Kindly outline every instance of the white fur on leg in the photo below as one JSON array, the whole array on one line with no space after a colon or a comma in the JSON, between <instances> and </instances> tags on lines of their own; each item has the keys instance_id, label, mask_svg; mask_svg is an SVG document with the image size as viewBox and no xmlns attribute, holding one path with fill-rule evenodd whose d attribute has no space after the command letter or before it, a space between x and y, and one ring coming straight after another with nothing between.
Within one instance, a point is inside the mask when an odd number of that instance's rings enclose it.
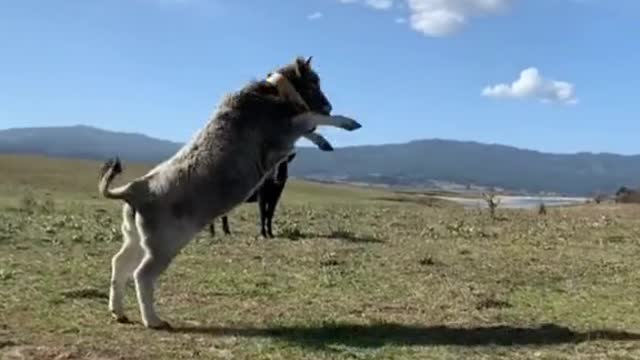
<instances>
[{"instance_id":1,"label":"white fur on leg","mask_svg":"<svg viewBox=\"0 0 640 360\"><path fill-rule=\"evenodd\" d=\"M146 327L156 329L167 329L171 326L159 317L155 309L154 295L156 282L159 277L168 267L178 253L193 237L200 228L192 225L189 221L184 222L174 219L167 219L168 221L158 221L152 229L145 225L144 220L139 213L136 217L136 223L144 252L144 257L133 275L136 287L136 292L142 320Z\"/></svg>"},{"instance_id":2,"label":"white fur on leg","mask_svg":"<svg viewBox=\"0 0 640 360\"><path fill-rule=\"evenodd\" d=\"M134 277L136 289L142 320L145 326L149 328L164 328L169 327L169 324L161 319L156 313L154 305L154 293L155 283L160 274L164 271L171 261L171 258L158 257L154 257L147 252L139 267L135 270Z\"/></svg>"},{"instance_id":3,"label":"white fur on leg","mask_svg":"<svg viewBox=\"0 0 640 360\"><path fill-rule=\"evenodd\" d=\"M129 322L125 314L123 305L127 281L132 277L133 272L142 259L143 252L135 225L134 220L133 211L129 205L123 205L123 221L121 230L123 237L123 244L120 250L112 259L112 270L109 300L109 309L117 321L122 322Z\"/></svg>"},{"instance_id":4,"label":"white fur on leg","mask_svg":"<svg viewBox=\"0 0 640 360\"><path fill-rule=\"evenodd\" d=\"M330 126L344 129L350 131L356 130L362 126L359 123L353 119L344 116L338 115L324 115L316 113L308 112L297 116L294 118L294 122L298 122L301 121L305 122L309 129L311 130L318 126Z\"/></svg>"}]
</instances>

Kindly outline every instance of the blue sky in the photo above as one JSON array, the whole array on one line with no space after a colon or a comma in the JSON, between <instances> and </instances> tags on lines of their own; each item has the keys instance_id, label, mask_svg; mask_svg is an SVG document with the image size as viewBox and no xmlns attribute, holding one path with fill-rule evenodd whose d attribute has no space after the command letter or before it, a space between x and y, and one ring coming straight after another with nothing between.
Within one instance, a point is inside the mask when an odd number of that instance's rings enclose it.
<instances>
[{"instance_id":1,"label":"blue sky","mask_svg":"<svg viewBox=\"0 0 640 360\"><path fill-rule=\"evenodd\" d=\"M142 132L157 137L185 141L201 128L224 93L237 89L298 55L311 55L336 113L354 116L365 126L357 132L323 131L336 146L398 142L424 138L444 138L499 143L552 152L592 151L597 152L640 153L639 63L640 2L636 0L69 0L0 0L0 128L84 124L122 131Z\"/></svg>"}]
</instances>

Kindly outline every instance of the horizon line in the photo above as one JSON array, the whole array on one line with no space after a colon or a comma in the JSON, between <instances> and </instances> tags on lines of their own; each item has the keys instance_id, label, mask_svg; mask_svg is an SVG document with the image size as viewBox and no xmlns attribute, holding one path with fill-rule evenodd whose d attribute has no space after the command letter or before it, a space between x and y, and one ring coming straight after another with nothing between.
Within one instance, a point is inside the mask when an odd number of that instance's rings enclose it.
<instances>
[{"instance_id":1,"label":"horizon line","mask_svg":"<svg viewBox=\"0 0 640 360\"><path fill-rule=\"evenodd\" d=\"M416 139L400 142L374 143L357 145L337 146L333 149L345 149L365 147L404 145L422 141L446 141L464 143L473 143L488 146L497 146L506 147L523 151L529 151L547 155L559 155L563 156L580 155L610 155L624 157L639 157L640 153L626 154L610 152L595 152L586 150L571 152L548 152L543 150L521 147L513 145L489 142L484 142L476 140L450 139L434 137L432 138L426 138ZM107 132L118 133L132 135L144 136L154 140L174 143L178 145L182 145L188 142L188 140L182 141L171 140L153 136L140 132L135 132L112 129L83 124L77 124L73 125L63 125L20 127L0 128L0 132L15 130L40 129L63 129L84 127ZM316 147L308 145L309 146L297 146L295 147L312 149Z\"/></svg>"}]
</instances>

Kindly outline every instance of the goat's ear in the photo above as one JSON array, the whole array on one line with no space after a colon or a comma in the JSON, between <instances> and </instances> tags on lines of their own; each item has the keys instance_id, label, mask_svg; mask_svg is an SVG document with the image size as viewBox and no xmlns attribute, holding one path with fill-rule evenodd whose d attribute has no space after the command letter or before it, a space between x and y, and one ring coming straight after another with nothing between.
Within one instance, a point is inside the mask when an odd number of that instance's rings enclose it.
<instances>
[{"instance_id":1,"label":"goat's ear","mask_svg":"<svg viewBox=\"0 0 640 360\"><path fill-rule=\"evenodd\" d=\"M310 68L311 66L311 62L313 58L313 56L309 56L305 61L306 66Z\"/></svg>"},{"instance_id":2,"label":"goat's ear","mask_svg":"<svg viewBox=\"0 0 640 360\"><path fill-rule=\"evenodd\" d=\"M307 64L307 60L301 57L297 57L295 61L295 68L296 74L299 78L300 77L309 69L309 65Z\"/></svg>"},{"instance_id":3,"label":"goat's ear","mask_svg":"<svg viewBox=\"0 0 640 360\"><path fill-rule=\"evenodd\" d=\"M296 156L296 153L293 153L289 155L287 159L287 162L291 162Z\"/></svg>"}]
</instances>

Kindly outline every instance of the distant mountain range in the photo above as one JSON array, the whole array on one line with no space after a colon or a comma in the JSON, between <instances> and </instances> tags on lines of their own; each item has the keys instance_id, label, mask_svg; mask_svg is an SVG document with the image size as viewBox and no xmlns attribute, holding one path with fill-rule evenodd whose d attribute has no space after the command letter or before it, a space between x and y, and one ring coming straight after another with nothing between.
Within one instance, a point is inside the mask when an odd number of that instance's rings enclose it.
<instances>
[{"instance_id":1,"label":"distant mountain range","mask_svg":"<svg viewBox=\"0 0 640 360\"><path fill-rule=\"evenodd\" d=\"M313 148L301 147L298 151L298 156L291 166L291 174L298 177L329 181L342 181L408 187L441 187L445 184L457 184L462 187L477 186L498 187L528 193L549 192L576 195L591 195L602 192L611 194L622 185L634 187L640 183L640 156L583 153L573 154L552 154L520 149L508 146L438 139L412 141L408 143L344 147L328 153ZM49 127L0 130L0 153L36 154L60 157L103 160L116 155L129 162L155 163L172 155L183 144L153 138L140 134L114 132L81 125L69 127Z\"/></svg>"}]
</instances>

